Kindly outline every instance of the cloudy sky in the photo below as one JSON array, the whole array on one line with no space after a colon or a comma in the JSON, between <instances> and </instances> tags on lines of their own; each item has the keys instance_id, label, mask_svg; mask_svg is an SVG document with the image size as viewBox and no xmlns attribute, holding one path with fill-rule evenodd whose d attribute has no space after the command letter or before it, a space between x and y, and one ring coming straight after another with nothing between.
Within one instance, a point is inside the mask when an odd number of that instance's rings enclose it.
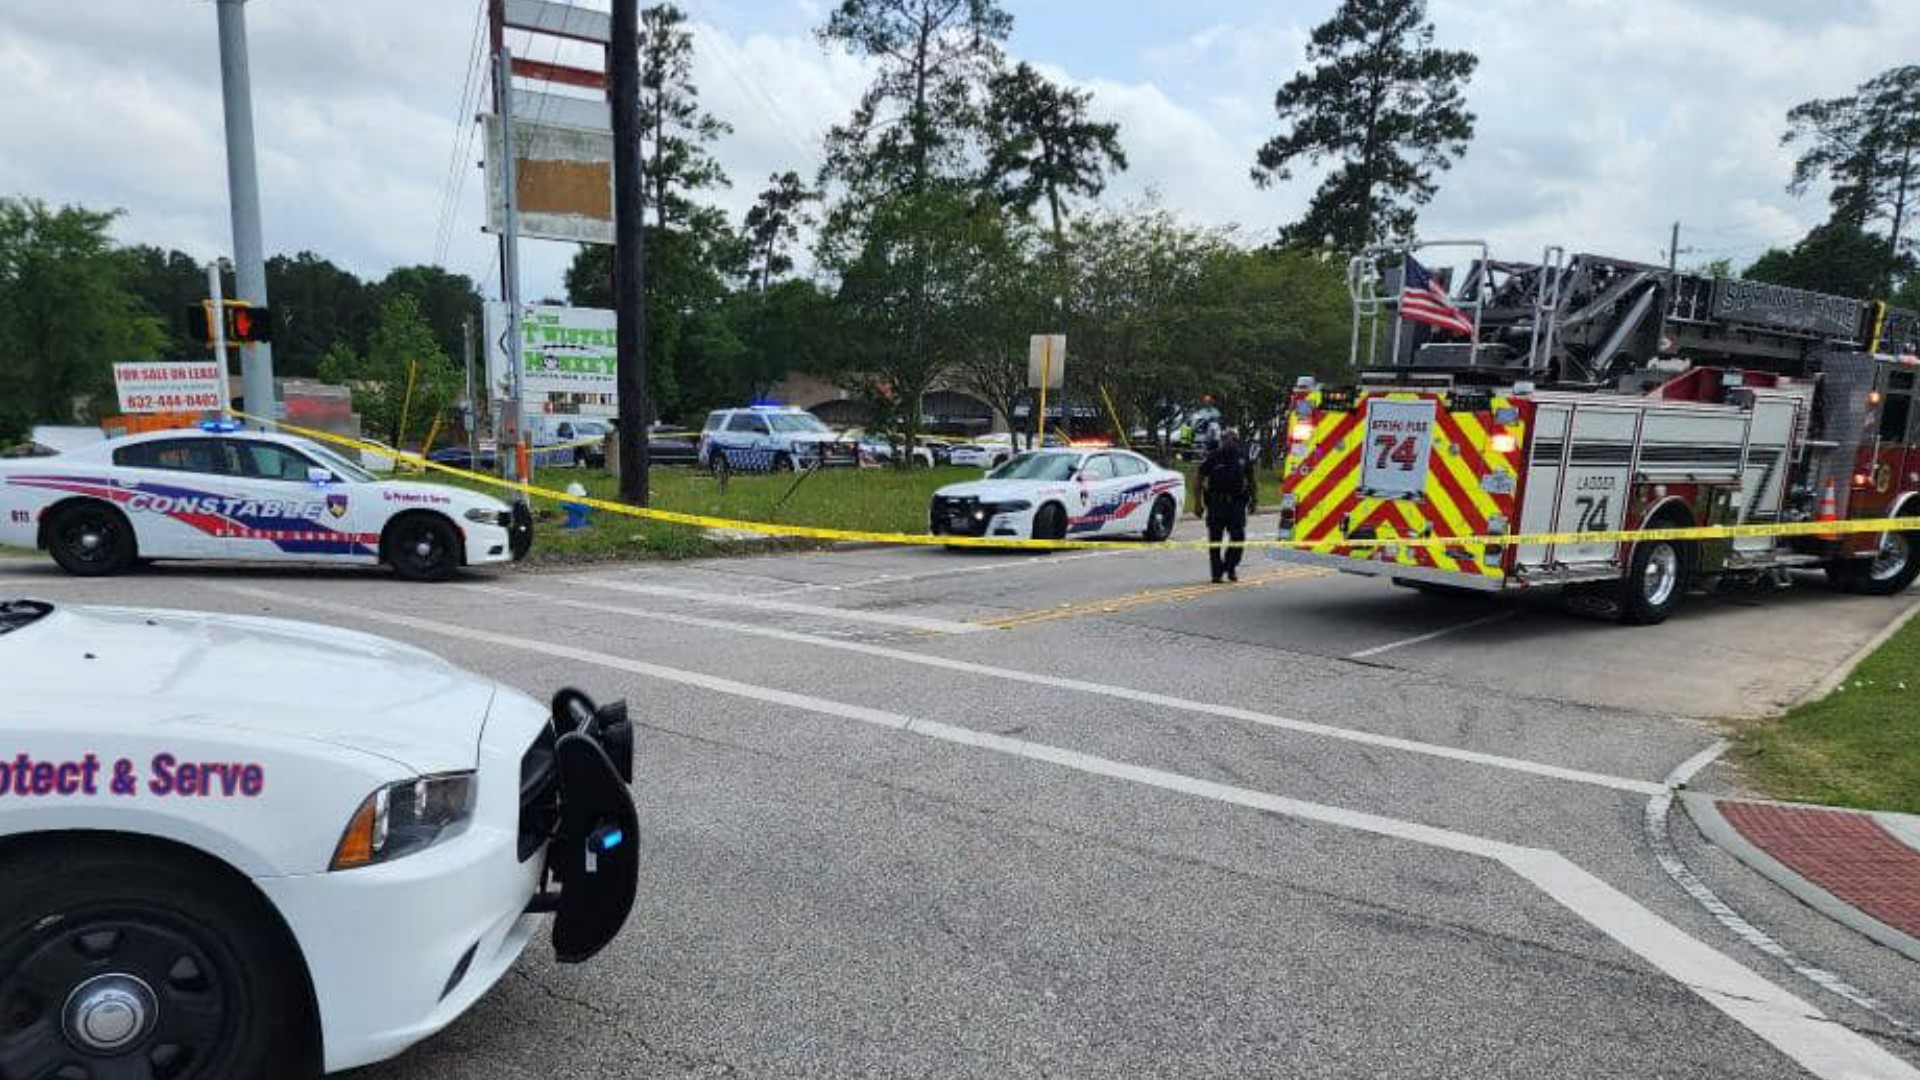
<instances>
[{"instance_id":1,"label":"cloudy sky","mask_svg":"<svg viewBox=\"0 0 1920 1080\"><path fill-rule=\"evenodd\" d=\"M1910 55L1920 36L1920 2L1900 0L1429 0L1441 44L1473 49L1482 60L1467 96L1479 119L1476 139L1421 220L1424 235L1488 238L1498 254L1526 258L1547 244L1652 260L1662 257L1672 221L1683 222L1683 262L1727 256L1740 265L1823 217L1823 201L1784 193L1792 157L1778 142L1786 109L1807 98L1837 95ZM248 5L267 247L272 252L316 251L364 275L437 259L498 289L492 242L481 234L481 184L462 106L475 56L478 0L254 0ZM62 4L5 0L0 22L0 192L123 210L119 236L209 257L229 249L215 17L211 0L83 0ZM1118 201L1152 192L1185 217L1263 236L1298 213L1312 191L1307 181L1261 192L1247 177L1256 146L1273 133L1272 92L1301 65L1307 31L1333 11L1334 0L1003 0L1016 19L1008 52L1093 92L1096 112L1118 123L1133 166L1109 192ZM860 61L824 52L811 36L828 0L680 0L697 29L697 80L710 109L736 127L718 150L736 185L717 199L737 215L773 170L816 168L822 132L845 115L867 79ZM558 295L569 246L538 241L524 245L526 295ZM527 45L537 60L554 53L544 42Z\"/></svg>"}]
</instances>

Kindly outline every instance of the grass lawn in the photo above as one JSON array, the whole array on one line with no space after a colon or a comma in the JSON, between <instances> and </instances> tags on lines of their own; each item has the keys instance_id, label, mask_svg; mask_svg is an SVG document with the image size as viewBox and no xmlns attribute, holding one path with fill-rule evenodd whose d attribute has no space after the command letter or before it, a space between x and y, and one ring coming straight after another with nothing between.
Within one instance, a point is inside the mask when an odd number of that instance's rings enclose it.
<instances>
[{"instance_id":1,"label":"grass lawn","mask_svg":"<svg viewBox=\"0 0 1920 1080\"><path fill-rule=\"evenodd\" d=\"M674 466L651 471L652 506L661 509L735 520L858 530L924 534L930 494L942 485L979 478L978 470L960 468L912 469L833 469L810 474L732 475L724 494L711 474ZM560 527L565 515L554 501L535 499L534 510L542 515L531 558L537 561L621 557L685 558L722 553L730 546L695 528L620 516L595 509L590 527L572 531ZM577 480L596 498L618 501L616 480L603 472L575 468L537 469L534 485L558 491ZM440 474L430 474L426 479L462 484L503 497L511 494L501 489Z\"/></svg>"},{"instance_id":2,"label":"grass lawn","mask_svg":"<svg viewBox=\"0 0 1920 1080\"><path fill-rule=\"evenodd\" d=\"M1736 760L1759 789L1774 797L1848 807L1920 814L1920 619L1914 619L1871 656L1830 697L1798 708L1784 717L1744 727L1736 737Z\"/></svg>"}]
</instances>

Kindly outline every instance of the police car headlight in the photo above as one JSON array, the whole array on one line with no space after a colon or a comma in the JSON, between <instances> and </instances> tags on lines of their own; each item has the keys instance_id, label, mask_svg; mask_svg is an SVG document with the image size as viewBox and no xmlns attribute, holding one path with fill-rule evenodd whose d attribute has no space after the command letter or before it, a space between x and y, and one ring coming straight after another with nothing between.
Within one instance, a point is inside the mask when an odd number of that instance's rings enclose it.
<instances>
[{"instance_id":1,"label":"police car headlight","mask_svg":"<svg viewBox=\"0 0 1920 1080\"><path fill-rule=\"evenodd\" d=\"M350 820L335 850L330 869L338 871L391 861L425 849L462 833L471 819L474 800L474 773L463 772L429 776L390 784L369 795Z\"/></svg>"},{"instance_id":2,"label":"police car headlight","mask_svg":"<svg viewBox=\"0 0 1920 1080\"><path fill-rule=\"evenodd\" d=\"M499 511L483 508L474 508L466 511L464 515L467 520L476 523L506 527L510 524L511 516L509 512Z\"/></svg>"}]
</instances>

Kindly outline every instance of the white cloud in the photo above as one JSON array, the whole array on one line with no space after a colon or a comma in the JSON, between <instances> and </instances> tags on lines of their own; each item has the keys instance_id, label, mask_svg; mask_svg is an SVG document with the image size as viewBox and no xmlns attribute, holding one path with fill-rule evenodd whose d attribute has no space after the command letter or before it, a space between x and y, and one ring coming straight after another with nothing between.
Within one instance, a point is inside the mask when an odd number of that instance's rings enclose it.
<instances>
[{"instance_id":1,"label":"white cloud","mask_svg":"<svg viewBox=\"0 0 1920 1080\"><path fill-rule=\"evenodd\" d=\"M1426 233L1485 236L1519 258L1549 243L1653 259L1678 218L1698 259L1733 252L1744 262L1767 244L1789 242L1825 213L1819 198L1794 199L1783 192L1793 153L1777 144L1786 108L1806 98L1840 94L1906 56L1920 35L1920 4L1905 0L1606 0L1432 0L1442 44L1471 47L1482 57L1468 97L1480 120L1473 147L1422 217ZM260 0L248 6L269 250L315 250L366 276L433 257L452 148L466 126L457 117L478 0ZM210 256L228 243L214 10L205 0L90 0L77 4L9 4L0 28L0 192L126 209L121 236ZM1306 205L1315 174L1263 192L1247 178L1255 150L1273 131L1272 92L1302 64L1309 21L1248 15L1215 4L1181 35L1080 53L1102 59L1051 73L1093 91L1095 113L1118 122L1133 167L1109 186L1116 203L1155 190L1174 211L1208 224L1236 223L1263 237ZM708 107L736 127L718 150L736 185L715 199L737 216L774 171L815 171L825 128L848 115L871 70L860 60L822 50L807 31L820 20L822 0L694 0L698 82ZM480 234L481 192L474 151L452 171L464 180L447 263L481 278L492 266L492 240ZM522 253L529 296L558 294L570 246L533 242ZM1086 10L1115 25L1128 19L1126 7L1082 0ZM1123 35L1090 25L1082 46Z\"/></svg>"}]
</instances>

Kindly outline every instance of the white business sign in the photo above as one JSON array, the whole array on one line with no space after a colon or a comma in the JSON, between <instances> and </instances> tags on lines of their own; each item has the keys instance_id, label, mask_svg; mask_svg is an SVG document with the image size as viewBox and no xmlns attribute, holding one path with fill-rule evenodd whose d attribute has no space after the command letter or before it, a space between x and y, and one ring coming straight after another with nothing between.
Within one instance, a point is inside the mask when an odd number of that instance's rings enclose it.
<instances>
[{"instance_id":1,"label":"white business sign","mask_svg":"<svg viewBox=\"0 0 1920 1080\"><path fill-rule=\"evenodd\" d=\"M120 412L128 414L224 409L227 403L225 375L221 364L210 359L202 361L114 363L113 368Z\"/></svg>"},{"instance_id":2,"label":"white business sign","mask_svg":"<svg viewBox=\"0 0 1920 1080\"><path fill-rule=\"evenodd\" d=\"M558 393L612 395L617 393L616 314L613 310L527 304L522 310L523 387L528 394ZM497 302L485 305L485 326L488 383L497 398L509 394L508 312L506 304Z\"/></svg>"},{"instance_id":3,"label":"white business sign","mask_svg":"<svg viewBox=\"0 0 1920 1080\"><path fill-rule=\"evenodd\" d=\"M1037 388L1043 386L1055 390L1063 388L1066 357L1066 336L1062 334L1050 335L1031 335L1030 340L1029 369L1027 386Z\"/></svg>"}]
</instances>

